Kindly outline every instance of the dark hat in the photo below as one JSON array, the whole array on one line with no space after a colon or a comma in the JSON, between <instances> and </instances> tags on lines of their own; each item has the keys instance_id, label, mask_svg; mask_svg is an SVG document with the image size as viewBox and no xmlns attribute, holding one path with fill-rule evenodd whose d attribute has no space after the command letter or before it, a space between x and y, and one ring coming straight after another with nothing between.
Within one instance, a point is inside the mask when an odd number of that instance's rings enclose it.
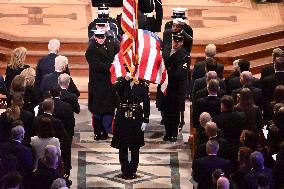
<instances>
[{"instance_id":1,"label":"dark hat","mask_svg":"<svg viewBox=\"0 0 284 189\"><path fill-rule=\"evenodd\" d=\"M184 13L189 9L185 8L178 7L176 8L172 8L173 12L173 15L170 17L175 18L180 18L185 19L186 18L186 14Z\"/></svg>"},{"instance_id":2,"label":"dark hat","mask_svg":"<svg viewBox=\"0 0 284 189\"><path fill-rule=\"evenodd\" d=\"M98 10L109 10L109 3L99 3L98 6Z\"/></svg>"},{"instance_id":3,"label":"dark hat","mask_svg":"<svg viewBox=\"0 0 284 189\"><path fill-rule=\"evenodd\" d=\"M175 41L179 42L184 40L184 35L180 32L178 33L173 33L172 35L172 39Z\"/></svg>"},{"instance_id":4,"label":"dark hat","mask_svg":"<svg viewBox=\"0 0 284 189\"><path fill-rule=\"evenodd\" d=\"M98 15L98 18L109 18L109 14L110 10L99 10L97 11Z\"/></svg>"}]
</instances>

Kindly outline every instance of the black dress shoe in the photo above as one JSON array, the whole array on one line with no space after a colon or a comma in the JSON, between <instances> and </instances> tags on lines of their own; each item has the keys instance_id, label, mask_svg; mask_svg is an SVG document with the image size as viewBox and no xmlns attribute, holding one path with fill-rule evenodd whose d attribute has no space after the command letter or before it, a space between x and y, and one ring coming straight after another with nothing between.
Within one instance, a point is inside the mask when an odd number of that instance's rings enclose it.
<instances>
[{"instance_id":1,"label":"black dress shoe","mask_svg":"<svg viewBox=\"0 0 284 189\"><path fill-rule=\"evenodd\" d=\"M121 178L127 180L131 179L129 178L131 177L127 174L122 174Z\"/></svg>"},{"instance_id":2,"label":"black dress shoe","mask_svg":"<svg viewBox=\"0 0 284 189\"><path fill-rule=\"evenodd\" d=\"M163 139L163 141L170 141L170 137L168 136L164 136Z\"/></svg>"},{"instance_id":3,"label":"black dress shoe","mask_svg":"<svg viewBox=\"0 0 284 189\"><path fill-rule=\"evenodd\" d=\"M99 141L97 140L101 140L101 135L95 134L94 139L94 140Z\"/></svg>"},{"instance_id":4,"label":"black dress shoe","mask_svg":"<svg viewBox=\"0 0 284 189\"><path fill-rule=\"evenodd\" d=\"M176 142L177 141L177 137L171 137L170 140L170 142Z\"/></svg>"},{"instance_id":5,"label":"black dress shoe","mask_svg":"<svg viewBox=\"0 0 284 189\"><path fill-rule=\"evenodd\" d=\"M137 177L138 176L134 173L135 174L131 174L129 177L129 179L136 179Z\"/></svg>"},{"instance_id":6,"label":"black dress shoe","mask_svg":"<svg viewBox=\"0 0 284 189\"><path fill-rule=\"evenodd\" d=\"M108 135L109 134L105 133L101 135L100 138L102 140L107 140L108 139Z\"/></svg>"}]
</instances>

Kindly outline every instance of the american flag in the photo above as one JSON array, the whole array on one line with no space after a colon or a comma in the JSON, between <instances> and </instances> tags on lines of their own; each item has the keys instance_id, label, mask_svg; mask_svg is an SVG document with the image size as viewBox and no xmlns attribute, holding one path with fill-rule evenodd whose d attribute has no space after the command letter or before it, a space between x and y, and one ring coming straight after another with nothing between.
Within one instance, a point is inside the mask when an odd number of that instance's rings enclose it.
<instances>
[{"instance_id":1,"label":"american flag","mask_svg":"<svg viewBox=\"0 0 284 189\"><path fill-rule=\"evenodd\" d=\"M137 40L137 31L136 27L137 15L137 4L136 0L123 0L123 7L121 23L122 28L125 33L124 39L121 46L123 54L123 58L124 62L130 71L133 72L132 68L134 67L133 62L135 54L136 50L135 49L135 40Z\"/></svg>"},{"instance_id":2,"label":"american flag","mask_svg":"<svg viewBox=\"0 0 284 189\"><path fill-rule=\"evenodd\" d=\"M145 30L138 29L138 39L139 43L138 48L138 58L139 56L138 64L136 70L135 77L137 78L144 79L153 83L162 84L161 89L164 92L166 89L168 81L166 69L161 55L160 44L161 40L155 33ZM111 77L113 84L118 77L126 77L126 72L125 68L123 65L124 60L123 59L123 54L122 49L116 56L113 63L111 67ZM129 51L128 54L129 55L133 52ZM129 61L132 61L131 57Z\"/></svg>"}]
</instances>

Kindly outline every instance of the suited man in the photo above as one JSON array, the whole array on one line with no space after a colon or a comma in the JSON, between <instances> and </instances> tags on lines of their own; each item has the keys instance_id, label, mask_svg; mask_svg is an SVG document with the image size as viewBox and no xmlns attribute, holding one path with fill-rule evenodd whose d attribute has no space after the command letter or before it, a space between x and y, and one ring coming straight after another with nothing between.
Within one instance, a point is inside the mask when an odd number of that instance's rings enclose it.
<instances>
[{"instance_id":1,"label":"suited man","mask_svg":"<svg viewBox=\"0 0 284 189\"><path fill-rule=\"evenodd\" d=\"M60 74L59 78L58 79L58 84L59 84L61 88L60 99L65 102L69 104L72 108L72 111L77 114L81 113L80 112L80 106L78 102L78 98L75 94L71 93L67 90L69 86L71 77L67 74L63 73L65 74Z\"/></svg>"},{"instance_id":2,"label":"suited man","mask_svg":"<svg viewBox=\"0 0 284 189\"><path fill-rule=\"evenodd\" d=\"M17 170L21 175L23 178L23 184L24 188L27 188L30 175L32 172L33 158L31 150L21 143L22 142L24 138L25 132L24 128L21 126L17 126L11 129L11 141L3 144L0 147L0 157L6 156L10 154L16 157L18 165L18 170Z\"/></svg>"},{"instance_id":3,"label":"suited man","mask_svg":"<svg viewBox=\"0 0 284 189\"><path fill-rule=\"evenodd\" d=\"M239 76L237 77L235 77L229 80L228 83L227 87L226 92L228 95L231 95L233 91L237 89L242 88L242 83L240 81L240 77L241 73L245 71L249 71L250 67L250 62L246 60L242 59L239 59L238 62L238 66ZM254 77L252 77L252 81L251 85L255 87L259 87L260 85L260 80Z\"/></svg>"},{"instance_id":4,"label":"suited man","mask_svg":"<svg viewBox=\"0 0 284 189\"><path fill-rule=\"evenodd\" d=\"M273 180L273 173L271 169L265 167L264 164L264 158L262 153L257 151L254 151L250 156L250 160L252 168L250 172L246 174L244 178L247 183L248 188L253 189L258 189L257 180L257 179L261 174L265 175L268 179L269 184L270 188L273 188L274 183Z\"/></svg>"},{"instance_id":5,"label":"suited man","mask_svg":"<svg viewBox=\"0 0 284 189\"><path fill-rule=\"evenodd\" d=\"M66 69L68 65L68 61L67 57L63 56L60 55L55 58L55 66L54 64L55 71L44 76L41 83L40 88L42 92L47 97L50 89L53 85L58 83L58 78L61 73L65 72ZM72 79L71 77L70 82L70 84L67 90L72 93L76 95L78 98L80 95L80 93Z\"/></svg>"},{"instance_id":6,"label":"suited man","mask_svg":"<svg viewBox=\"0 0 284 189\"><path fill-rule=\"evenodd\" d=\"M263 103L262 90L259 88L257 88L253 86L253 76L251 72L247 71L243 71L240 76L240 82L242 86L242 88L237 89L235 89L232 93L233 99L234 97L234 103L237 104L238 100L238 96L241 90L243 88L248 88L252 91L254 98L255 105L259 106L262 110L263 109L264 101Z\"/></svg>"},{"instance_id":7,"label":"suited man","mask_svg":"<svg viewBox=\"0 0 284 189\"><path fill-rule=\"evenodd\" d=\"M275 70L275 74L263 78L262 83L262 92L264 99L264 101L266 105L272 101L273 99L273 92L277 85L283 85L284 83L284 57L278 57L280 58L276 58L274 65Z\"/></svg>"},{"instance_id":8,"label":"suited man","mask_svg":"<svg viewBox=\"0 0 284 189\"><path fill-rule=\"evenodd\" d=\"M216 140L219 144L220 147L218 152L218 156L222 158L229 159L229 152L228 147L229 147L228 143L222 136L218 135L218 130L219 130L215 122L209 121L208 123L207 121L205 128L205 132L208 138L208 140L198 146L197 151L195 158L195 159L203 157L207 156L206 155L206 143L211 140Z\"/></svg>"},{"instance_id":9,"label":"suited man","mask_svg":"<svg viewBox=\"0 0 284 189\"><path fill-rule=\"evenodd\" d=\"M230 155L231 159L237 160L237 154L240 143L240 136L245 124L245 114L242 112L235 111L233 110L234 106L233 98L230 96L223 96L221 100L221 114L217 115L213 119L221 130L223 131L224 139L228 142L230 151L231 153Z\"/></svg>"},{"instance_id":10,"label":"suited man","mask_svg":"<svg viewBox=\"0 0 284 189\"><path fill-rule=\"evenodd\" d=\"M263 68L262 68L261 72L261 76L260 80L262 81L263 79L264 78L268 76L273 75L275 73L274 64L273 64L276 59L276 58L280 57L284 57L284 53L282 49L278 48L274 48L276 49L273 49L272 56L272 62L274 62L268 65Z\"/></svg>"},{"instance_id":11,"label":"suited man","mask_svg":"<svg viewBox=\"0 0 284 189\"><path fill-rule=\"evenodd\" d=\"M240 76L239 67L238 62L239 64L239 60L240 59L236 60L233 62L233 66L234 70L233 73L232 73L227 77L226 77L224 81L225 81L225 85L227 86L230 80L236 77L239 77Z\"/></svg>"},{"instance_id":12,"label":"suited man","mask_svg":"<svg viewBox=\"0 0 284 189\"><path fill-rule=\"evenodd\" d=\"M208 84L207 87L208 93L209 93L207 97L198 99L194 102L192 107L193 109L193 127L194 127L198 130L200 129L199 120L198 122L199 117L202 112L207 112L212 116L214 116L220 114L220 105L221 101L219 97L217 95L219 88L219 84L218 80L214 79L211 79Z\"/></svg>"},{"instance_id":13,"label":"suited man","mask_svg":"<svg viewBox=\"0 0 284 189\"><path fill-rule=\"evenodd\" d=\"M57 39L51 39L48 44L49 55L43 57L39 60L37 64L36 69L35 85L39 87L40 87L43 77L47 74L54 72L55 59L58 55L58 54L60 47L60 41ZM66 73L71 74L67 66Z\"/></svg>"},{"instance_id":14,"label":"suited man","mask_svg":"<svg viewBox=\"0 0 284 189\"><path fill-rule=\"evenodd\" d=\"M220 88L220 90L218 90L218 96L222 96L222 94L224 94L225 89L225 85L223 80L217 77L217 73L214 71L208 71L205 77L197 79L194 83L192 91L192 101L199 98L204 97L204 90L205 90L208 83L211 79L215 79L218 80ZM207 67L210 69L210 66ZM206 97L208 94L207 92L207 94Z\"/></svg>"},{"instance_id":15,"label":"suited man","mask_svg":"<svg viewBox=\"0 0 284 189\"><path fill-rule=\"evenodd\" d=\"M194 66L192 74L192 85L196 79L201 78L205 76L206 72L205 67L207 57L208 58L214 59L214 58L216 54L216 46L214 44L210 44L205 47L205 60L203 61L197 62ZM219 63L217 63L217 67L215 68L216 69L211 71L216 71L218 77L222 79L223 77L224 65Z\"/></svg>"},{"instance_id":16,"label":"suited man","mask_svg":"<svg viewBox=\"0 0 284 189\"><path fill-rule=\"evenodd\" d=\"M206 144L206 150L207 156L194 160L192 166L192 176L194 180L198 183L198 189L204 189L213 188L214 186L213 180L212 178L212 174L215 169L221 169L227 174L225 175L229 175L230 167L230 163L229 161L224 159L217 156L217 154L219 150L219 145L217 141L215 140L209 140Z\"/></svg>"},{"instance_id":17,"label":"suited man","mask_svg":"<svg viewBox=\"0 0 284 189\"><path fill-rule=\"evenodd\" d=\"M60 120L52 116L53 113L55 108L53 99L49 98L46 98L41 104L43 112L43 114L36 117L33 123L32 130L32 136L36 136L40 123L41 125L42 119L46 117L50 119L55 132L55 137L58 138L61 146L65 146L68 145L68 136L63 124Z\"/></svg>"}]
</instances>

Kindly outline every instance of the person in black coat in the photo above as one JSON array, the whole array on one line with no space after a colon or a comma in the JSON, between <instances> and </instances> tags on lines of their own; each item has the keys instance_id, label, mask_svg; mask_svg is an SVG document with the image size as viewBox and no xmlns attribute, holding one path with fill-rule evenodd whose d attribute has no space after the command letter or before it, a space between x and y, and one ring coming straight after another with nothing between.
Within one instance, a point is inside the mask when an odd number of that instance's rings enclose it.
<instances>
[{"instance_id":1,"label":"person in black coat","mask_svg":"<svg viewBox=\"0 0 284 189\"><path fill-rule=\"evenodd\" d=\"M138 27L139 29L148 30L154 32L160 32L161 30L162 21L163 17L163 11L162 0L139 0L138 3ZM155 10L155 18L153 14L153 13Z\"/></svg>"},{"instance_id":2,"label":"person in black coat","mask_svg":"<svg viewBox=\"0 0 284 189\"><path fill-rule=\"evenodd\" d=\"M43 114L36 117L33 123L31 131L31 136L36 136L38 132L38 129L41 124L42 120L46 117L51 120L55 135L55 137L59 139L60 145L64 147L67 146L68 146L69 141L67 132L63 125L62 121L56 118L52 115L54 111L55 106L53 100L49 98L46 98L41 104L43 110Z\"/></svg>"},{"instance_id":3,"label":"person in black coat","mask_svg":"<svg viewBox=\"0 0 284 189\"><path fill-rule=\"evenodd\" d=\"M242 88L235 89L232 93L232 97L234 98L234 102L236 105L238 101L238 97L240 93L241 89L244 88L248 88L252 91L254 99L255 105L259 106L262 110L263 109L264 103L262 95L262 90L253 86L253 77L251 72L247 71L243 71L240 76L240 83L242 84Z\"/></svg>"},{"instance_id":4,"label":"person in black coat","mask_svg":"<svg viewBox=\"0 0 284 189\"><path fill-rule=\"evenodd\" d=\"M119 158L121 165L121 169L123 178L128 179L132 179L136 177L136 173L139 161L139 151L140 147L144 146L144 132L149 122L150 108L150 99L148 95L149 90L149 86L145 81L139 80L138 85L135 80L130 78L128 75L124 78L119 78L117 82L114 85L114 89L119 97L119 106L116 113L115 118L114 126L113 137L111 144L112 147L119 149ZM131 152L131 162L128 161L128 148ZM143 106L139 105L143 102Z\"/></svg>"},{"instance_id":5,"label":"person in black coat","mask_svg":"<svg viewBox=\"0 0 284 189\"><path fill-rule=\"evenodd\" d=\"M209 121L210 122L206 123L205 130L205 132L208 138L208 140L198 146L197 151L195 157L195 159L203 157L207 156L206 155L206 143L211 140L215 140L219 143L219 147L218 156L225 159L229 159L230 158L229 147L228 143L221 135L217 135L221 133L220 132L215 122Z\"/></svg>"},{"instance_id":6,"label":"person in black coat","mask_svg":"<svg viewBox=\"0 0 284 189\"><path fill-rule=\"evenodd\" d=\"M58 84L59 84L61 88L60 97L61 100L71 105L72 109L73 112L77 114L81 113L80 112L80 106L78 102L78 97L74 94L67 91L70 81L70 77L69 75L64 73L65 74L61 74L58 79Z\"/></svg>"},{"instance_id":7,"label":"person in black coat","mask_svg":"<svg viewBox=\"0 0 284 189\"><path fill-rule=\"evenodd\" d=\"M11 58L9 63L7 66L5 76L5 82L7 89L8 93L10 90L11 83L15 76L20 74L23 70L30 67L29 65L24 64L25 58L26 60L27 49L23 47L19 47L19 48L14 49L11 55Z\"/></svg>"},{"instance_id":8,"label":"person in black coat","mask_svg":"<svg viewBox=\"0 0 284 189\"><path fill-rule=\"evenodd\" d=\"M284 57L284 53L282 49L278 48L274 48L276 49L273 49L272 56L272 62L268 65L263 68L262 68L261 72L261 76L260 80L262 81L262 79L266 77L274 74L275 72L274 66L274 62L276 59L276 58L280 57Z\"/></svg>"},{"instance_id":9,"label":"person in black coat","mask_svg":"<svg viewBox=\"0 0 284 189\"><path fill-rule=\"evenodd\" d=\"M35 85L38 87L42 86L41 85L41 82L43 78L46 74L53 73L55 70L55 59L58 55L60 46L60 41L57 39L51 39L48 44L48 46L49 54L43 57L39 60L37 64L36 69ZM65 72L70 75L70 72L68 67L67 66Z\"/></svg>"},{"instance_id":10,"label":"person in black coat","mask_svg":"<svg viewBox=\"0 0 284 189\"><path fill-rule=\"evenodd\" d=\"M218 90L219 93L223 91L224 93L225 89L225 84L223 80L217 77L217 73L214 71L208 71L206 75L206 76L203 77L196 80L195 81L193 85L192 92L192 101L194 101L197 95L196 94L199 90L203 90L206 89L208 83L211 79L215 79L218 80L219 84L220 90ZM208 65L210 64L205 64ZM207 60L209 60L208 58Z\"/></svg>"},{"instance_id":11,"label":"person in black coat","mask_svg":"<svg viewBox=\"0 0 284 189\"><path fill-rule=\"evenodd\" d=\"M179 123L180 123L180 112L183 112L185 109L185 87L187 77L188 67L187 67L190 61L188 52L182 47L184 39L183 34L178 34L173 36L173 49L164 49L163 56L168 75L168 83L166 95L161 95L160 97L162 101L161 104L161 109L164 113L164 117L166 133L163 140L168 141L175 142L177 139Z\"/></svg>"},{"instance_id":12,"label":"person in black coat","mask_svg":"<svg viewBox=\"0 0 284 189\"><path fill-rule=\"evenodd\" d=\"M114 94L111 81L110 72L110 68L115 56L119 50L119 44L111 38L106 38L105 31L101 30L96 30L94 40L89 46L85 54L89 67L88 100L88 107L89 111L93 114L93 124L95 137L93 138L96 140L107 139L108 135L107 134L111 129L112 119L114 111Z\"/></svg>"},{"instance_id":13,"label":"person in black coat","mask_svg":"<svg viewBox=\"0 0 284 189\"><path fill-rule=\"evenodd\" d=\"M55 58L55 71L44 76L41 83L40 88L44 96L49 96L49 91L54 84L58 84L58 76L59 78L60 74L65 73L66 69L68 65L68 61L67 57L63 56L60 55ZM80 96L80 92L77 88L71 77L70 82L70 84L67 90L72 93L76 95L78 97Z\"/></svg>"},{"instance_id":14,"label":"person in black coat","mask_svg":"<svg viewBox=\"0 0 284 189\"><path fill-rule=\"evenodd\" d=\"M262 83L262 91L264 99L266 105L270 103L273 99L273 92L277 85L284 85L284 57L278 57L280 58L276 58L274 65L275 69L275 74L263 78Z\"/></svg>"},{"instance_id":15,"label":"person in black coat","mask_svg":"<svg viewBox=\"0 0 284 189\"><path fill-rule=\"evenodd\" d=\"M192 176L194 180L198 183L198 185L197 189L204 189L213 188L214 186L212 175L213 171L217 169L222 169L226 175L229 175L230 169L230 163L229 161L219 157L217 155L219 149L219 145L217 141L215 140L209 140L206 144L206 148L207 156L194 160L192 166Z\"/></svg>"},{"instance_id":16,"label":"person in black coat","mask_svg":"<svg viewBox=\"0 0 284 189\"><path fill-rule=\"evenodd\" d=\"M214 79L211 79L208 84L207 87L208 92L209 94L207 97L198 99L194 102L192 106L193 110L193 120L192 118L193 123L193 127L200 131L199 118L200 114L203 112L207 112L213 117L219 114L220 114L221 107L221 100L217 95L219 88L219 84L218 80Z\"/></svg>"},{"instance_id":17,"label":"person in black coat","mask_svg":"<svg viewBox=\"0 0 284 189\"><path fill-rule=\"evenodd\" d=\"M24 138L25 132L24 128L21 126L17 126L11 129L11 136L12 140L8 142L1 145L0 146L0 157L6 156L6 155L10 154L15 156L17 160L17 170L21 175L24 179L23 180L23 188L28 188L28 184L31 173L32 173L33 157L31 150L27 147L21 143Z\"/></svg>"},{"instance_id":18,"label":"person in black coat","mask_svg":"<svg viewBox=\"0 0 284 189\"><path fill-rule=\"evenodd\" d=\"M216 46L214 44L210 44L206 46L205 51L205 60L203 61L197 62L194 66L192 74L192 85L196 79L204 77L206 74L205 63L206 65L206 59L210 58L213 59L216 54ZM207 70L210 71L216 71L218 77L222 79L223 78L224 66L223 64L217 63L215 70Z\"/></svg>"},{"instance_id":19,"label":"person in black coat","mask_svg":"<svg viewBox=\"0 0 284 189\"><path fill-rule=\"evenodd\" d=\"M229 147L230 155L230 159L235 161L236 164L237 158L237 153L239 149L240 143L240 136L245 124L245 114L242 112L238 112L233 110L234 106L233 98L230 96L223 96L221 100L221 114L217 115L218 116L213 117L213 119L216 123L218 126L223 132L224 137L228 143Z\"/></svg>"}]
</instances>

